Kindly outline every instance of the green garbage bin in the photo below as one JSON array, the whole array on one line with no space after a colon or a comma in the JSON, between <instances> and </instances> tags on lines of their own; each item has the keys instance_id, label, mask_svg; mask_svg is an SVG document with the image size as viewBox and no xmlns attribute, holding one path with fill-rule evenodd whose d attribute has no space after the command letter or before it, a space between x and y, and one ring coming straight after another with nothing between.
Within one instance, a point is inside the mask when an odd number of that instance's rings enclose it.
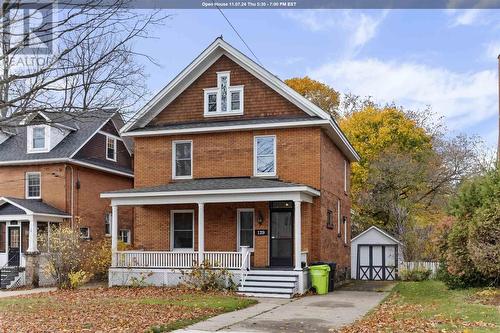
<instances>
[{"instance_id":1,"label":"green garbage bin","mask_svg":"<svg viewBox=\"0 0 500 333\"><path fill-rule=\"evenodd\" d=\"M311 280L311 284L315 289L318 294L324 294L328 293L328 288L329 276L330 266L325 264L326 265L321 265L311 266L309 269Z\"/></svg>"}]
</instances>

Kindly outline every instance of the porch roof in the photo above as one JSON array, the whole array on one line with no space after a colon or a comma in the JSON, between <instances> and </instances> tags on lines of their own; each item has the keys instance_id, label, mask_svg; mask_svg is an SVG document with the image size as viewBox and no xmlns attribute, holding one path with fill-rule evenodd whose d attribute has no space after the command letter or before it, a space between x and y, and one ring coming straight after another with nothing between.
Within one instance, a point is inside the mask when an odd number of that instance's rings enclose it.
<instances>
[{"instance_id":1,"label":"porch roof","mask_svg":"<svg viewBox=\"0 0 500 333\"><path fill-rule=\"evenodd\" d=\"M129 204L154 204L210 202L229 202L295 200L312 202L312 197L321 195L319 191L309 186L301 184L285 182L278 180L274 180L250 177L243 177L239 178L221 178L197 179L177 182L158 186L138 188L102 193L101 198L112 198L112 204L124 205Z\"/></svg>"},{"instance_id":2,"label":"porch roof","mask_svg":"<svg viewBox=\"0 0 500 333\"><path fill-rule=\"evenodd\" d=\"M36 215L52 217L63 218L70 218L71 216L65 212L58 209L38 199L25 199L10 197L0 197L0 217L7 215ZM3 215L1 211L5 212Z\"/></svg>"}]
</instances>

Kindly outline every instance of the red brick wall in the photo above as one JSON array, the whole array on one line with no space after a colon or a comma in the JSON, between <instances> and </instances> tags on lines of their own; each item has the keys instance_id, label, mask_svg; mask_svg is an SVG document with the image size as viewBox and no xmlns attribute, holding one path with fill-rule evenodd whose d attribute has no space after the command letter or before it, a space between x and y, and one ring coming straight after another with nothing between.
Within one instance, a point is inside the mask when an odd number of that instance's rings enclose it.
<instances>
[{"instance_id":1,"label":"red brick wall","mask_svg":"<svg viewBox=\"0 0 500 333\"><path fill-rule=\"evenodd\" d=\"M307 116L308 115L234 62L226 56L222 56L199 77L184 91L164 110L151 121L150 125L162 125L180 122L221 121L250 118ZM217 72L221 71L230 71L230 85L244 85L244 115L227 117L215 117L205 118L203 114L204 112L204 88L212 88L217 86Z\"/></svg>"},{"instance_id":2,"label":"red brick wall","mask_svg":"<svg viewBox=\"0 0 500 333\"><path fill-rule=\"evenodd\" d=\"M74 188L74 215L80 217L80 225L90 227L92 240L100 240L104 235L104 217L106 212L110 210L110 202L99 197L101 192L129 188L133 187L133 179L73 165L75 185L77 178L80 182L81 189ZM42 175L41 184L42 201L66 212L71 214L71 170L64 164L48 164L46 165L20 166L0 166L0 196L9 196L21 198L25 198L25 172L39 171ZM133 222L133 208L121 208L119 218L121 228L132 228Z\"/></svg>"},{"instance_id":3,"label":"red brick wall","mask_svg":"<svg viewBox=\"0 0 500 333\"><path fill-rule=\"evenodd\" d=\"M252 256L252 263L254 267L269 267L269 202L250 203L205 204L205 251L237 251L237 209L242 208L254 208L255 214L255 229L268 230L268 236L255 236L255 250ZM198 205L158 205L156 206L143 206L135 210L135 237L134 242L135 248L147 250L170 250L170 219L172 210L178 210L189 209L194 211L194 247L197 251L198 233ZM302 219L303 232L307 232L311 225L310 204L302 203ZM307 252L309 241L308 236L303 236L302 244L302 250ZM259 212L263 218L263 224L257 223Z\"/></svg>"},{"instance_id":4,"label":"red brick wall","mask_svg":"<svg viewBox=\"0 0 500 333\"><path fill-rule=\"evenodd\" d=\"M326 134L322 133L321 138L321 203L319 215L320 217L316 238L320 247L318 254L318 259L325 261L335 261L338 266L337 270L341 273L343 269L350 267L350 232L351 228L350 213L351 206L349 194L344 191L344 161L346 159L342 152L336 147ZM337 207L337 200L341 201L341 216L347 216L347 229L348 233L347 238L347 244L344 243L344 227L341 223L341 233L339 238L338 232ZM328 209L333 212L334 229L330 229L326 228L327 214ZM348 167L348 181L350 177L350 167Z\"/></svg>"},{"instance_id":5,"label":"red brick wall","mask_svg":"<svg viewBox=\"0 0 500 333\"><path fill-rule=\"evenodd\" d=\"M171 167L172 153L172 140L193 140L193 178L234 177L253 176L254 136L272 134L277 136L277 175L281 180L306 184L315 188L320 188L320 161L318 157L320 153L320 128L299 128L295 129L284 129L238 132L204 134L179 136L143 137L135 139L135 187L152 186L172 182L172 171Z\"/></svg>"}]
</instances>

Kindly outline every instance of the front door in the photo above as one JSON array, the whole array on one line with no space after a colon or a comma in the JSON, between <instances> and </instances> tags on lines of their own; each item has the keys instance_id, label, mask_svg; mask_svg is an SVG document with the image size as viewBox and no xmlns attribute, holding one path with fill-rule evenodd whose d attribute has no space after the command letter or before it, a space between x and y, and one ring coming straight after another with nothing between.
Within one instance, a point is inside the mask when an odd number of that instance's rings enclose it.
<instances>
[{"instance_id":1,"label":"front door","mask_svg":"<svg viewBox=\"0 0 500 333\"><path fill-rule=\"evenodd\" d=\"M270 245L270 266L277 267L292 267L293 259L293 215L291 209L281 210L275 210L271 210L270 232L271 236Z\"/></svg>"},{"instance_id":2,"label":"front door","mask_svg":"<svg viewBox=\"0 0 500 333\"><path fill-rule=\"evenodd\" d=\"M20 226L9 226L8 231L8 266L19 266L20 262L20 246L21 242L20 233Z\"/></svg>"}]
</instances>

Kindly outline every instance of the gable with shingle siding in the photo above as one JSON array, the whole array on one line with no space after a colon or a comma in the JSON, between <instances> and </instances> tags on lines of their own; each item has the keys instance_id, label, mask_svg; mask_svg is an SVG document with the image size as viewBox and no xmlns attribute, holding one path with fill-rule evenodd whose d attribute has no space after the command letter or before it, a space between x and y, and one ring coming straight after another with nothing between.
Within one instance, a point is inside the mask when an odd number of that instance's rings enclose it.
<instances>
[{"instance_id":1,"label":"gable with shingle siding","mask_svg":"<svg viewBox=\"0 0 500 333\"><path fill-rule=\"evenodd\" d=\"M308 116L307 114L236 63L223 54L219 59L215 62L149 123L146 127L156 126L160 126L177 123L227 121L234 120L264 118L278 118L303 117ZM208 118L204 116L204 89L209 88L217 87L217 72L222 72L224 71L230 71L230 82L231 86L244 85L244 114L235 116L213 117Z\"/></svg>"}]
</instances>

